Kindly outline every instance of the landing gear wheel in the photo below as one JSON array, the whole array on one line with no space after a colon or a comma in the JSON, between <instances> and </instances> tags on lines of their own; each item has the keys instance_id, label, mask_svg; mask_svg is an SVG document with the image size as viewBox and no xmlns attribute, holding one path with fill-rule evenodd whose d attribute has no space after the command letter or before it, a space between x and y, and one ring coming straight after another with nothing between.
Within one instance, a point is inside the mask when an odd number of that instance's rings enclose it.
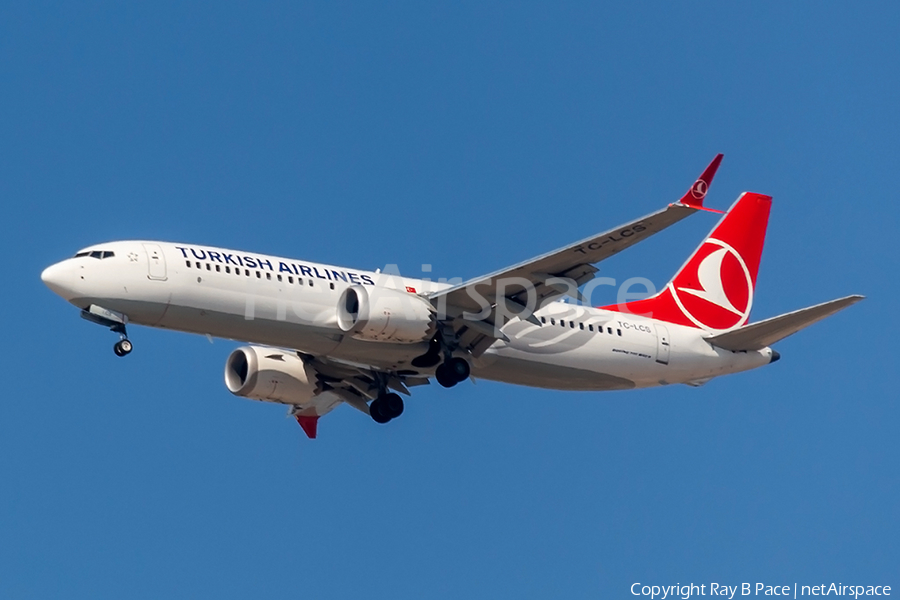
<instances>
[{"instance_id":1,"label":"landing gear wheel","mask_svg":"<svg viewBox=\"0 0 900 600\"><path fill-rule=\"evenodd\" d=\"M436 381L443 387L448 388L455 386L458 382L446 363L443 363L438 366L435 372Z\"/></svg>"},{"instance_id":2,"label":"landing gear wheel","mask_svg":"<svg viewBox=\"0 0 900 600\"><path fill-rule=\"evenodd\" d=\"M453 357L447 363L448 369L453 375L457 382L461 382L469 378L470 372L470 367L467 361L460 357Z\"/></svg>"},{"instance_id":3,"label":"landing gear wheel","mask_svg":"<svg viewBox=\"0 0 900 600\"><path fill-rule=\"evenodd\" d=\"M446 388L452 387L468 378L470 374L470 367L467 361L460 357L453 357L438 366L435 372L436 379L440 385Z\"/></svg>"},{"instance_id":4,"label":"landing gear wheel","mask_svg":"<svg viewBox=\"0 0 900 600\"><path fill-rule=\"evenodd\" d=\"M375 422L382 424L389 422L392 418L383 411L383 404L381 398L377 398L370 404L369 409L370 415Z\"/></svg>"},{"instance_id":5,"label":"landing gear wheel","mask_svg":"<svg viewBox=\"0 0 900 600\"><path fill-rule=\"evenodd\" d=\"M118 356L122 357L127 355L132 351L133 347L132 343L128 339L124 339L115 343L114 348L114 353Z\"/></svg>"},{"instance_id":6,"label":"landing gear wheel","mask_svg":"<svg viewBox=\"0 0 900 600\"><path fill-rule=\"evenodd\" d=\"M383 413L387 413L390 417L392 419L399 417L403 413L404 407L404 403L401 397L395 393L390 393L383 396L380 400L380 409Z\"/></svg>"}]
</instances>

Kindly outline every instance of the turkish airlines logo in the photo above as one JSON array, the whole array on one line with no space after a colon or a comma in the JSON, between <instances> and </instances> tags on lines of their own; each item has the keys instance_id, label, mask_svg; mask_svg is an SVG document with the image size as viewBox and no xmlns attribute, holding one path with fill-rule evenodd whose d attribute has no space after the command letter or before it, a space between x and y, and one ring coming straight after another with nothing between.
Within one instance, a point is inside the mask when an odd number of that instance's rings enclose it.
<instances>
[{"instance_id":1,"label":"turkish airlines logo","mask_svg":"<svg viewBox=\"0 0 900 600\"><path fill-rule=\"evenodd\" d=\"M691 189L691 193L694 198L701 200L705 197L708 191L708 183L701 179L698 179L694 184Z\"/></svg>"},{"instance_id":2,"label":"turkish airlines logo","mask_svg":"<svg viewBox=\"0 0 900 600\"><path fill-rule=\"evenodd\" d=\"M751 275L741 255L729 245L717 239L709 238L695 254L671 287L671 291L676 302L686 317L699 327L707 330L718 331L730 330L746 323L752 307L753 287Z\"/></svg>"}]
</instances>

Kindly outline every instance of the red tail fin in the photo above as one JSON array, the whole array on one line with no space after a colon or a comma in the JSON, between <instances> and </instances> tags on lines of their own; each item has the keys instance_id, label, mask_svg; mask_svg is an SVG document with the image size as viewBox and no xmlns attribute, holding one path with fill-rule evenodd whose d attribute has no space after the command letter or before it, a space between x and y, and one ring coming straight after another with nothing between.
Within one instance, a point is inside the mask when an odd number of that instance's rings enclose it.
<instances>
[{"instance_id":1,"label":"red tail fin","mask_svg":"<svg viewBox=\"0 0 900 600\"><path fill-rule=\"evenodd\" d=\"M609 310L638 314L673 323L700 328L710 331L725 331L744 325L749 318L771 204L771 197L754 193L744 193L736 202L662 292L653 297L620 305L604 307Z\"/></svg>"}]
</instances>

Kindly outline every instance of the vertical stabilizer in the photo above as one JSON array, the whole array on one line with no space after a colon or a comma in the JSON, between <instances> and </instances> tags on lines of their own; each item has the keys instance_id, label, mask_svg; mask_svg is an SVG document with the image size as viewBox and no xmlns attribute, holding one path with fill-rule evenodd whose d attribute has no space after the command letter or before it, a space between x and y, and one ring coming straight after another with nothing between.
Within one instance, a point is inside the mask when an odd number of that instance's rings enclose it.
<instances>
[{"instance_id":1,"label":"vertical stabilizer","mask_svg":"<svg viewBox=\"0 0 900 600\"><path fill-rule=\"evenodd\" d=\"M650 298L624 304L604 307L608 310L637 314L672 323L694 327L713 332L727 331L745 325L749 319L771 204L771 196L747 192L741 195L736 202L692 255L662 292Z\"/></svg>"}]
</instances>

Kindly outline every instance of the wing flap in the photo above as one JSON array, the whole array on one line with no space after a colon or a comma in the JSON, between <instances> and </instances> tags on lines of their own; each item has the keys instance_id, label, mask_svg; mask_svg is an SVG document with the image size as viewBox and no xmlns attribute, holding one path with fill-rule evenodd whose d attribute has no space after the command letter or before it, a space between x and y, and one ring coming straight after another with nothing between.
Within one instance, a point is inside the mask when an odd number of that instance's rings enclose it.
<instances>
[{"instance_id":1,"label":"wing flap","mask_svg":"<svg viewBox=\"0 0 900 600\"><path fill-rule=\"evenodd\" d=\"M738 351L745 350L750 351L765 348L863 299L861 295L852 295L788 313L768 319L727 332L706 338L709 343L727 350Z\"/></svg>"}]
</instances>

